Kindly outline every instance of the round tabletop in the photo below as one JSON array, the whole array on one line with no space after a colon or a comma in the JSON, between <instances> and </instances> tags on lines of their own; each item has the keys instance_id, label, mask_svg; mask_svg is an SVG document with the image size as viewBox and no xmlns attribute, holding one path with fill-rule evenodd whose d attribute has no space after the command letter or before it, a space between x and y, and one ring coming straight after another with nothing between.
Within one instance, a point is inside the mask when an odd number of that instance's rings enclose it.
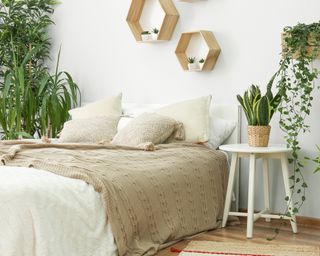
<instances>
[{"instance_id":1,"label":"round tabletop","mask_svg":"<svg viewBox=\"0 0 320 256\"><path fill-rule=\"evenodd\" d=\"M267 147L251 147L247 144L225 144L227 145L222 145L218 148L221 150L229 152L246 153L280 153L291 152L292 150L285 145L283 144L269 144L269 146Z\"/></svg>"}]
</instances>

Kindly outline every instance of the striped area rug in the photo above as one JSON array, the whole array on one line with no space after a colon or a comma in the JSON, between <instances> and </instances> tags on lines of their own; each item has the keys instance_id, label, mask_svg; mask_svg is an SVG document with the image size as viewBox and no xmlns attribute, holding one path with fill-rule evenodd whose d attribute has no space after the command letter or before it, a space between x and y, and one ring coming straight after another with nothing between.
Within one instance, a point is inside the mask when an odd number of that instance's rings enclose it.
<instances>
[{"instance_id":1,"label":"striped area rug","mask_svg":"<svg viewBox=\"0 0 320 256\"><path fill-rule=\"evenodd\" d=\"M191 241L184 250L179 250L175 248L171 248L171 252L179 252L179 256L320 256L320 247L314 246L283 245L278 245L274 244L266 245L246 243L222 242L200 241Z\"/></svg>"}]
</instances>

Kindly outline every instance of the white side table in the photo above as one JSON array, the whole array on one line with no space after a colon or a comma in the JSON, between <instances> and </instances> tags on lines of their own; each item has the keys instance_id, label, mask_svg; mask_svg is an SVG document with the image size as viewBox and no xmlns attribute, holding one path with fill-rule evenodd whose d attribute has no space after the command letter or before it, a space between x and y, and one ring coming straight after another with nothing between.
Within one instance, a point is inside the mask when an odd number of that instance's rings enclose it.
<instances>
[{"instance_id":1,"label":"white side table","mask_svg":"<svg viewBox=\"0 0 320 256\"><path fill-rule=\"evenodd\" d=\"M228 185L225 203L222 227L225 227L227 222L228 216L247 216L247 238L252 238L253 234L253 223L259 218L266 218L266 222L273 218L278 219L282 218L290 220L293 232L293 233L297 233L297 226L295 216L291 217L276 215L270 213L269 183L269 172L268 159L280 159L281 163L285 192L286 196L290 197L291 195L289 179L288 156L288 153L292 151L284 145L270 145L267 147L249 147L248 144L232 144L228 145L223 145L218 149L232 153L232 158L229 176ZM230 212L232 192L237 163L240 157L249 157L250 161L249 168L248 197L248 213L238 212ZM256 159L262 158L264 186L264 201L265 209L258 213L254 213L254 189L256 166ZM291 199L288 203L288 207L294 208Z\"/></svg>"}]
</instances>

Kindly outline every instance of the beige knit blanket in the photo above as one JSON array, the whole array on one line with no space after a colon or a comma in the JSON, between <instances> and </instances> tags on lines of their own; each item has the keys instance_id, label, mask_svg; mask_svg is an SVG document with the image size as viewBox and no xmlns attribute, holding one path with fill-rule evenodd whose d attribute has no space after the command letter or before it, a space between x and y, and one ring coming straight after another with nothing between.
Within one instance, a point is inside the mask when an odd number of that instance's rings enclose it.
<instances>
[{"instance_id":1,"label":"beige knit blanket","mask_svg":"<svg viewBox=\"0 0 320 256\"><path fill-rule=\"evenodd\" d=\"M120 255L154 255L160 247L167 243L207 230L218 227L222 216L227 177L227 163L225 155L220 152L211 150L203 146L187 144L173 144L158 146L155 151L145 151L133 148L126 148L107 145L49 144L36 144L10 145L18 142L0 143L1 165L32 167L49 171L59 175L82 180L93 186L97 192L101 193L107 213Z\"/></svg>"}]
</instances>

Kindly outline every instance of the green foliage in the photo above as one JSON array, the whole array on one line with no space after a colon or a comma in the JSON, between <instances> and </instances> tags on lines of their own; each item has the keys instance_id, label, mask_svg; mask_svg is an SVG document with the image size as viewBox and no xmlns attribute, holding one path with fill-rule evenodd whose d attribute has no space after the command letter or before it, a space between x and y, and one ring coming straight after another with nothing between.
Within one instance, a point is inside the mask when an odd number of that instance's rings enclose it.
<instances>
[{"instance_id":1,"label":"green foliage","mask_svg":"<svg viewBox=\"0 0 320 256\"><path fill-rule=\"evenodd\" d=\"M36 52L37 48L36 48L29 52L21 63L17 63L17 54L13 54L13 67L5 72L4 77L4 81L0 87L0 118L1 126L3 130L5 139L13 139L18 137L23 134L29 137L34 133L36 129L34 125L37 113L36 107L39 100L34 91L33 84L26 82L26 75L24 67L29 60L33 57Z\"/></svg>"},{"instance_id":2,"label":"green foliage","mask_svg":"<svg viewBox=\"0 0 320 256\"><path fill-rule=\"evenodd\" d=\"M319 51L320 41L320 22L309 24L299 24L293 27L287 27L284 29L285 37L285 46L283 50L283 58L280 62L279 74L280 78L278 85L279 90L284 91L283 98L279 107L280 117L280 127L285 133L285 138L288 147L292 149L292 158L290 160L293 168L291 191L291 195L288 201L294 201L294 209L287 208L287 213L298 213L303 204L306 199L305 195L305 191L307 187L302 171L305 166L303 159L300 155L300 148L299 135L309 131L309 126L306 122L306 119L310 114L313 99L312 94L315 87L314 83L319 74L318 70L312 68L312 63L316 57ZM295 201L293 196L295 193L299 195ZM313 46L310 51L311 44Z\"/></svg>"},{"instance_id":3,"label":"green foliage","mask_svg":"<svg viewBox=\"0 0 320 256\"><path fill-rule=\"evenodd\" d=\"M203 64L205 61L202 57L199 61L199 63Z\"/></svg>"},{"instance_id":4,"label":"green foliage","mask_svg":"<svg viewBox=\"0 0 320 256\"><path fill-rule=\"evenodd\" d=\"M48 72L46 76L42 82L40 87L38 91L38 96L41 100L39 107L38 114L41 133L43 135L49 132L48 136L56 137L63 127L63 125L70 117L68 111L72 108L76 106L78 101L78 94L80 95L79 89L69 73L61 71L59 71L59 65L61 48L58 55L55 73L52 75Z\"/></svg>"},{"instance_id":5,"label":"green foliage","mask_svg":"<svg viewBox=\"0 0 320 256\"><path fill-rule=\"evenodd\" d=\"M49 16L53 11L53 7L56 2L48 0L7 0L0 3L0 60L1 72L0 76L3 77L3 72L7 69L13 68L14 62L12 52L13 51L11 43L13 42L16 61L21 62L28 53L34 46L41 45L36 54L34 55L27 68L37 69L41 69L43 63L49 55L50 45L51 45L47 31L47 27L54 23Z\"/></svg>"},{"instance_id":6,"label":"green foliage","mask_svg":"<svg viewBox=\"0 0 320 256\"><path fill-rule=\"evenodd\" d=\"M270 81L267 86L267 91L265 95L262 95L259 86L253 85L244 93L243 97L237 94L237 98L242 107L247 119L249 126L267 126L270 122L281 101L283 91L280 89L274 97L271 88L272 90L272 85L276 76L276 73Z\"/></svg>"},{"instance_id":7,"label":"green foliage","mask_svg":"<svg viewBox=\"0 0 320 256\"><path fill-rule=\"evenodd\" d=\"M188 57L187 61L188 59L188 63L192 64L195 63L196 58L194 57Z\"/></svg>"},{"instance_id":8,"label":"green foliage","mask_svg":"<svg viewBox=\"0 0 320 256\"><path fill-rule=\"evenodd\" d=\"M61 72L55 73L52 77L49 73L46 63L49 57L51 42L47 32L49 27L53 22L50 17L53 12L53 7L57 2L50 0L7 0L0 3L0 124L3 131L1 135L3 139L15 139L19 137L32 137L35 133L41 136L50 127L52 127L52 135L56 135L59 129L61 129L63 122L69 118L68 114L68 110L77 103L78 92L78 88L68 73ZM42 120L46 119L46 123Z\"/></svg>"},{"instance_id":9,"label":"green foliage","mask_svg":"<svg viewBox=\"0 0 320 256\"><path fill-rule=\"evenodd\" d=\"M156 28L153 28L152 31L154 34L158 34L159 32L160 31Z\"/></svg>"}]
</instances>

